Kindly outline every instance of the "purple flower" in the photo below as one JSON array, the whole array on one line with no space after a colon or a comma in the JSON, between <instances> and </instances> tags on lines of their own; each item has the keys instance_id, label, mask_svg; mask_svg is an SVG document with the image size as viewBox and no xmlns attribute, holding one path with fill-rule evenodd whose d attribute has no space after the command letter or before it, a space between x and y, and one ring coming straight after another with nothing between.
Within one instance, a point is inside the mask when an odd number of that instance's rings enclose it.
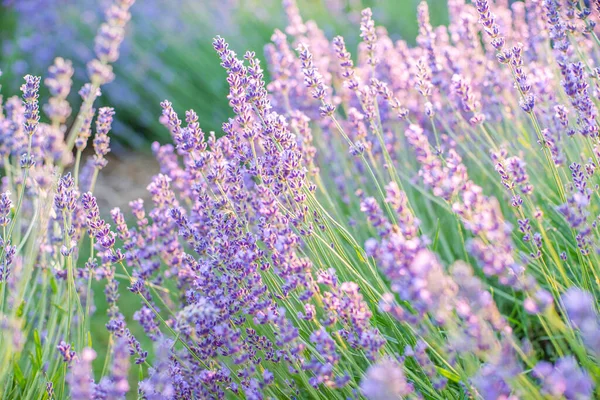
<instances>
[{"instance_id":1,"label":"purple flower","mask_svg":"<svg viewBox=\"0 0 600 400\"><path fill-rule=\"evenodd\" d=\"M500 349L491 354L490 362L483 365L472 380L475 387L482 398L516 400L518 397L514 394L510 384L514 378L523 372L521 366L519 365L514 351L509 343L504 342Z\"/></svg>"},{"instance_id":2,"label":"purple flower","mask_svg":"<svg viewBox=\"0 0 600 400\"><path fill-rule=\"evenodd\" d=\"M469 121L474 125L480 124L484 121L485 117L484 115L480 113L481 109L481 104L473 92L470 82L456 73L452 78L452 86L455 93L460 99L464 113L473 113L473 115Z\"/></svg>"},{"instance_id":3,"label":"purple flower","mask_svg":"<svg viewBox=\"0 0 600 400\"><path fill-rule=\"evenodd\" d=\"M312 90L311 94L313 98L319 100L323 105L321 109L328 115L332 115L335 108L332 104L326 102L327 89L323 82L323 77L314 66L313 61L313 57L309 50L307 44L301 43L298 47L297 51L298 51L300 60L302 64L302 69L304 76L304 83L306 87Z\"/></svg>"},{"instance_id":4,"label":"purple flower","mask_svg":"<svg viewBox=\"0 0 600 400\"><path fill-rule=\"evenodd\" d=\"M100 60L94 59L87 64L87 71L91 81L99 86L112 82L115 78L112 65L102 63Z\"/></svg>"},{"instance_id":5,"label":"purple flower","mask_svg":"<svg viewBox=\"0 0 600 400\"><path fill-rule=\"evenodd\" d=\"M44 106L44 110L50 119L56 121L60 124L65 123L71 112L71 107L66 99L71 89L72 83L71 79L74 73L71 61L58 57L54 60L54 64L48 68L48 77L43 81L49 90L52 97L49 101L49 103Z\"/></svg>"},{"instance_id":6,"label":"purple flower","mask_svg":"<svg viewBox=\"0 0 600 400\"><path fill-rule=\"evenodd\" d=\"M389 358L384 358L369 367L362 378L360 386L361 393L369 400L384 400L402 398L409 395L414 392L413 385L407 381L406 377L403 370L403 365L397 361Z\"/></svg>"},{"instance_id":7,"label":"purple flower","mask_svg":"<svg viewBox=\"0 0 600 400\"><path fill-rule=\"evenodd\" d=\"M475 6L479 15L479 23L483 26L486 33L492 40L492 45L496 50L500 51L504 48L505 41L504 37L501 35L500 28L496 21L496 15L490 12L490 8L488 0L475 0Z\"/></svg>"},{"instance_id":8,"label":"purple flower","mask_svg":"<svg viewBox=\"0 0 600 400\"><path fill-rule=\"evenodd\" d=\"M71 398L74 400L87 400L91 399L94 391L94 382L92 370L92 362L96 357L96 353L93 349L85 348L82 351L80 356L75 363L71 364L67 378L67 382L69 386Z\"/></svg>"},{"instance_id":9,"label":"purple flower","mask_svg":"<svg viewBox=\"0 0 600 400\"><path fill-rule=\"evenodd\" d=\"M148 378L139 383L139 393L149 400L158 400L172 397L175 393L174 383L170 375L170 362L169 357L171 353L171 349L172 343L167 340L161 340L155 344L155 360L152 367L148 373Z\"/></svg>"},{"instance_id":10,"label":"purple flower","mask_svg":"<svg viewBox=\"0 0 600 400\"><path fill-rule=\"evenodd\" d=\"M5 240L0 237L0 248L4 255L2 262L0 264L0 282L2 283L7 282L11 273L12 267L17 251L17 247L12 245L10 239Z\"/></svg>"},{"instance_id":11,"label":"purple flower","mask_svg":"<svg viewBox=\"0 0 600 400\"><path fill-rule=\"evenodd\" d=\"M71 350L71 345L63 341L61 341L57 347L58 350L62 357L64 362L69 363L73 362L72 361L77 359L75 351Z\"/></svg>"},{"instance_id":12,"label":"purple flower","mask_svg":"<svg viewBox=\"0 0 600 400\"><path fill-rule=\"evenodd\" d=\"M586 80L584 65L580 62L575 63L570 63L565 66L563 72L564 78L562 83L565 93L571 98L571 104L577 113L578 119L579 132L584 136L594 137L598 136L598 125L597 120L598 114L598 110L589 94L589 85Z\"/></svg>"},{"instance_id":13,"label":"purple flower","mask_svg":"<svg viewBox=\"0 0 600 400\"><path fill-rule=\"evenodd\" d=\"M333 369L340 359L340 356L336 350L336 345L334 341L324 328L321 328L311 333L310 340L314 346L319 357L313 357L309 362L304 365L304 369L313 371L314 376L310 378L310 384L316 388L320 384L324 383L331 385L333 378Z\"/></svg>"},{"instance_id":14,"label":"purple flower","mask_svg":"<svg viewBox=\"0 0 600 400\"><path fill-rule=\"evenodd\" d=\"M595 301L592 295L589 293L577 288L571 288L560 297L568 317L572 325L578 329L584 343L589 351L597 355L600 354L600 317L595 310Z\"/></svg>"},{"instance_id":15,"label":"purple flower","mask_svg":"<svg viewBox=\"0 0 600 400\"><path fill-rule=\"evenodd\" d=\"M107 164L105 157L110 150L109 144L110 140L108 134L110 131L114 114L114 109L107 107L99 108L98 116L96 123L96 134L93 141L94 151L95 151L94 162L97 169L103 169Z\"/></svg>"},{"instance_id":16,"label":"purple flower","mask_svg":"<svg viewBox=\"0 0 600 400\"><path fill-rule=\"evenodd\" d=\"M46 391L48 398L48 399L53 400L54 398L54 390L53 383L51 382L47 382L46 385Z\"/></svg>"},{"instance_id":17,"label":"purple flower","mask_svg":"<svg viewBox=\"0 0 600 400\"><path fill-rule=\"evenodd\" d=\"M594 383L592 379L586 371L580 368L575 358L571 356L566 356L558 360L555 365L544 361L538 363L533 370L534 375L539 378L542 384L543 392L547 395L554 398L564 398L568 400L593 399Z\"/></svg>"},{"instance_id":18,"label":"purple flower","mask_svg":"<svg viewBox=\"0 0 600 400\"><path fill-rule=\"evenodd\" d=\"M585 255L589 253L592 244L591 229L589 222L592 189L588 187L588 180L581 165L577 163L573 163L569 166L572 178L571 192L565 203L562 204L557 207L558 212L563 215L569 226L577 232L576 236L577 244L581 253Z\"/></svg>"},{"instance_id":19,"label":"purple flower","mask_svg":"<svg viewBox=\"0 0 600 400\"><path fill-rule=\"evenodd\" d=\"M0 226L4 227L8 226L11 220L10 215L13 204L11 200L11 193L7 191L0 194Z\"/></svg>"},{"instance_id":20,"label":"purple flower","mask_svg":"<svg viewBox=\"0 0 600 400\"><path fill-rule=\"evenodd\" d=\"M112 361L111 367L109 375L102 378L100 382L96 386L95 391L103 394L102 397L109 399L117 399L124 398L129 391L128 373L130 365L129 358L128 343L127 339L123 337L118 337L113 348Z\"/></svg>"},{"instance_id":21,"label":"purple flower","mask_svg":"<svg viewBox=\"0 0 600 400\"><path fill-rule=\"evenodd\" d=\"M354 65L350 53L347 51L344 39L342 36L336 36L332 42L334 48L341 68L341 76L345 79L344 83L349 89L354 90L358 89L359 84L356 77L355 78Z\"/></svg>"},{"instance_id":22,"label":"purple flower","mask_svg":"<svg viewBox=\"0 0 600 400\"><path fill-rule=\"evenodd\" d=\"M54 61L53 65L48 68L49 75L44 81L50 92L53 97L63 98L63 99L67 97L71 89L72 81L71 79L74 72L72 64L70 60L66 60L58 56Z\"/></svg>"},{"instance_id":23,"label":"purple flower","mask_svg":"<svg viewBox=\"0 0 600 400\"><path fill-rule=\"evenodd\" d=\"M130 17L129 9L136 0L115 0L107 9L105 13L105 22L100 26L95 39L95 53L97 58L88 63L88 74L93 84L100 85L110 82L114 79L112 68L108 63L114 63L119 57L119 48L125 36L125 25L129 21Z\"/></svg>"},{"instance_id":24,"label":"purple flower","mask_svg":"<svg viewBox=\"0 0 600 400\"><path fill-rule=\"evenodd\" d=\"M36 132L39 122L40 117L39 115L38 94L41 78L28 75L24 76L25 82L21 87L23 95L24 111L23 115L25 120L23 124L25 133L31 137Z\"/></svg>"},{"instance_id":25,"label":"purple flower","mask_svg":"<svg viewBox=\"0 0 600 400\"><path fill-rule=\"evenodd\" d=\"M131 332L127 328L125 331L125 335L127 338L129 346L129 351L130 355L137 355L135 362L135 364L141 364L145 363L149 352L143 351L143 350L139 342Z\"/></svg>"},{"instance_id":26,"label":"purple flower","mask_svg":"<svg viewBox=\"0 0 600 400\"><path fill-rule=\"evenodd\" d=\"M79 193L75 188L74 180L70 173L68 173L60 178L54 200L54 207L58 210L65 212L72 213L75 209L77 199L78 201Z\"/></svg>"},{"instance_id":27,"label":"purple flower","mask_svg":"<svg viewBox=\"0 0 600 400\"><path fill-rule=\"evenodd\" d=\"M80 128L76 138L75 145L78 151L82 151L86 148L88 140L91 135L91 127L93 118L96 110L92 108L87 112L83 116L83 122Z\"/></svg>"},{"instance_id":28,"label":"purple flower","mask_svg":"<svg viewBox=\"0 0 600 400\"><path fill-rule=\"evenodd\" d=\"M361 13L360 35L365 45L368 56L367 63L373 66L377 65L379 61L375 55L375 51L377 43L377 37L375 29L375 25L372 16L372 12L370 8L365 8Z\"/></svg>"}]
</instances>

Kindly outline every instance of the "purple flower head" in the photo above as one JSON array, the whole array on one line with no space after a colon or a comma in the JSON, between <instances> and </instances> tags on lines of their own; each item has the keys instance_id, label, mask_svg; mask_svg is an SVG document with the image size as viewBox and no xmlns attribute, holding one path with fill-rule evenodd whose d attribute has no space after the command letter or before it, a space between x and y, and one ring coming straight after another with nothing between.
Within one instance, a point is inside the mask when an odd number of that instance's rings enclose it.
<instances>
[{"instance_id":1,"label":"purple flower head","mask_svg":"<svg viewBox=\"0 0 600 400\"><path fill-rule=\"evenodd\" d=\"M417 70L418 68L417 78L415 81L415 86L423 97L428 98L432 95L433 91L433 86L431 78L431 70L427 64L424 58L420 58L417 63Z\"/></svg>"},{"instance_id":2,"label":"purple flower head","mask_svg":"<svg viewBox=\"0 0 600 400\"><path fill-rule=\"evenodd\" d=\"M389 232L391 228L388 220L384 215L380 207L375 198L371 197L368 197L361 202L361 211L365 214L369 221L374 227L378 229L380 236L386 236Z\"/></svg>"},{"instance_id":3,"label":"purple flower head","mask_svg":"<svg viewBox=\"0 0 600 400\"><path fill-rule=\"evenodd\" d=\"M303 22L301 15L295 0L283 0L283 6L285 10L289 23L288 27L286 29L286 33L293 36L299 36L305 34L307 30L306 26Z\"/></svg>"},{"instance_id":4,"label":"purple flower head","mask_svg":"<svg viewBox=\"0 0 600 400\"><path fill-rule=\"evenodd\" d=\"M92 107L83 117L83 122L79 130L75 143L77 150L82 151L87 147L88 140L91 135L91 130L92 120L94 116L96 110Z\"/></svg>"},{"instance_id":5,"label":"purple flower head","mask_svg":"<svg viewBox=\"0 0 600 400\"><path fill-rule=\"evenodd\" d=\"M63 361L67 363L71 363L73 360L77 359L75 351L71 350L71 345L63 341L61 341L57 347L58 350L63 358Z\"/></svg>"},{"instance_id":6,"label":"purple flower head","mask_svg":"<svg viewBox=\"0 0 600 400\"><path fill-rule=\"evenodd\" d=\"M334 366L340 361L340 356L336 349L336 344L324 327L321 328L312 332L310 336L310 341L314 345L319 357L314 356L302 367L306 370L312 371L313 375L309 381L311 385L316 388L321 384L332 385L334 381Z\"/></svg>"},{"instance_id":7,"label":"purple flower head","mask_svg":"<svg viewBox=\"0 0 600 400\"><path fill-rule=\"evenodd\" d=\"M111 258L119 255L113 253L112 249L115 243L115 233L110 230L110 225L100 218L100 214L96 199L91 192L87 192L82 195L82 203L85 214L85 219L88 229L89 235L95 238L99 246L105 251L107 251ZM113 262L120 261L118 260L113 260Z\"/></svg>"},{"instance_id":8,"label":"purple flower head","mask_svg":"<svg viewBox=\"0 0 600 400\"><path fill-rule=\"evenodd\" d=\"M591 98L589 92L589 85L587 81L583 63L578 62L576 63L570 63L565 66L563 72L564 78L562 83L565 93L571 98L571 103L577 114L579 131L583 136L596 137L598 134L598 124L596 120L598 116L598 110Z\"/></svg>"},{"instance_id":9,"label":"purple flower head","mask_svg":"<svg viewBox=\"0 0 600 400\"><path fill-rule=\"evenodd\" d=\"M118 337L113 348L112 363L110 373L108 376L103 377L95 389L100 392L109 399L117 399L124 398L129 391L128 375L130 364L127 338L123 337Z\"/></svg>"},{"instance_id":10,"label":"purple flower head","mask_svg":"<svg viewBox=\"0 0 600 400\"><path fill-rule=\"evenodd\" d=\"M388 105L396 114L400 120L406 120L409 111L405 108L402 105L396 96L392 92L389 88L387 84L375 78L371 78L371 85L376 91L386 101Z\"/></svg>"},{"instance_id":11,"label":"purple flower head","mask_svg":"<svg viewBox=\"0 0 600 400\"><path fill-rule=\"evenodd\" d=\"M0 248L4 253L4 258L0 264L0 282L7 282L8 279L11 273L12 267L15 257L17 251L17 247L12 245L10 239L5 240L0 237Z\"/></svg>"},{"instance_id":12,"label":"purple flower head","mask_svg":"<svg viewBox=\"0 0 600 400\"><path fill-rule=\"evenodd\" d=\"M131 17L128 10L133 4L135 0L122 1L124 0L115 0L107 9L105 13L105 22L100 26L95 39L95 47L94 49L99 61L104 64L109 63L114 63L119 57L119 48L125 36L125 26Z\"/></svg>"},{"instance_id":13,"label":"purple flower head","mask_svg":"<svg viewBox=\"0 0 600 400\"><path fill-rule=\"evenodd\" d=\"M354 65L350 53L347 51L344 39L342 36L336 36L332 42L334 48L341 68L341 76L345 79L344 83L349 89L354 90L358 89L359 84L356 77L355 78Z\"/></svg>"},{"instance_id":14,"label":"purple flower head","mask_svg":"<svg viewBox=\"0 0 600 400\"><path fill-rule=\"evenodd\" d=\"M473 384L482 398L515 400L518 398L513 395L511 383L515 377L522 373L522 368L518 362L514 351L509 343L503 342L500 350L488 355L490 362L484 364L473 378Z\"/></svg>"},{"instance_id":15,"label":"purple flower head","mask_svg":"<svg viewBox=\"0 0 600 400\"><path fill-rule=\"evenodd\" d=\"M533 314L538 314L543 312L547 310L553 303L553 297L549 292L544 289L540 289L532 293L532 295L524 300L524 308L528 313ZM535 234L534 237L534 243L535 241L539 234Z\"/></svg>"},{"instance_id":16,"label":"purple flower head","mask_svg":"<svg viewBox=\"0 0 600 400\"><path fill-rule=\"evenodd\" d=\"M79 194L77 190L75 190L75 183L73 178L70 173L68 173L60 178L56 193L54 200L54 205L57 210L66 211L71 213L75 210L76 204Z\"/></svg>"},{"instance_id":17,"label":"purple flower head","mask_svg":"<svg viewBox=\"0 0 600 400\"><path fill-rule=\"evenodd\" d=\"M171 363L169 358L171 353L172 342L165 339L163 339L155 343L155 360L152 367L148 372L148 378L139 383L139 393L149 400L159 400L174 397L176 384L170 373Z\"/></svg>"},{"instance_id":18,"label":"purple flower head","mask_svg":"<svg viewBox=\"0 0 600 400\"><path fill-rule=\"evenodd\" d=\"M138 356L135 361L135 364L144 364L148 355L148 352L143 350L140 343L130 331L127 328L125 331L125 337L127 337L129 348L129 354Z\"/></svg>"},{"instance_id":19,"label":"purple flower head","mask_svg":"<svg viewBox=\"0 0 600 400\"><path fill-rule=\"evenodd\" d=\"M496 15L490 12L490 6L488 0L475 0L475 6L479 15L479 21L487 35L492 39L492 44L495 49L499 51L503 49L505 42L504 36L501 36L500 28L496 21Z\"/></svg>"},{"instance_id":20,"label":"purple flower head","mask_svg":"<svg viewBox=\"0 0 600 400\"><path fill-rule=\"evenodd\" d=\"M200 298L196 302L185 307L177 315L177 328L188 333L194 333L196 330L201 331L205 329L211 329L214 325L217 316L219 311L210 301L205 298Z\"/></svg>"},{"instance_id":21,"label":"purple flower head","mask_svg":"<svg viewBox=\"0 0 600 400\"><path fill-rule=\"evenodd\" d=\"M558 360L555 365L544 361L538 363L533 370L533 374L542 382L542 389L544 393L553 398L564 398L569 400L586 399L592 399L594 388L594 383L592 379L586 371L580 368L576 359L571 356L567 356Z\"/></svg>"},{"instance_id":22,"label":"purple flower head","mask_svg":"<svg viewBox=\"0 0 600 400\"><path fill-rule=\"evenodd\" d=\"M396 213L398 218L398 226L405 239L411 239L417 236L420 222L414 215L411 210L406 193L400 190L396 182L391 182L385 186L386 194L386 201Z\"/></svg>"},{"instance_id":23,"label":"purple flower head","mask_svg":"<svg viewBox=\"0 0 600 400\"><path fill-rule=\"evenodd\" d=\"M94 85L100 86L112 82L115 78L112 65L105 64L96 59L94 59L87 64L87 71L91 81Z\"/></svg>"},{"instance_id":24,"label":"purple flower head","mask_svg":"<svg viewBox=\"0 0 600 400\"><path fill-rule=\"evenodd\" d=\"M26 83L21 86L21 90L23 94L24 111L23 115L25 120L23 124L26 135L32 136L36 132L39 122L40 117L39 115L38 94L41 78L28 75L24 77Z\"/></svg>"},{"instance_id":25,"label":"purple flower head","mask_svg":"<svg viewBox=\"0 0 600 400\"><path fill-rule=\"evenodd\" d=\"M11 221L10 215L13 205L11 198L11 193L7 191L0 194L0 226L6 227Z\"/></svg>"},{"instance_id":26,"label":"purple flower head","mask_svg":"<svg viewBox=\"0 0 600 400\"><path fill-rule=\"evenodd\" d=\"M51 120L55 120L60 123L64 123L71 113L71 107L66 99L71 89L72 83L72 78L74 71L71 61L58 57L54 60L54 64L48 68L49 76L43 81L49 90L52 97L49 101L49 103L44 106L44 110Z\"/></svg>"},{"instance_id":27,"label":"purple flower head","mask_svg":"<svg viewBox=\"0 0 600 400\"><path fill-rule=\"evenodd\" d=\"M470 121L470 122L474 124L483 122L485 118L482 113L480 115L481 104L473 92L471 83L460 75L455 73L452 78L452 86L454 91L461 101L464 112L474 114Z\"/></svg>"},{"instance_id":28,"label":"purple flower head","mask_svg":"<svg viewBox=\"0 0 600 400\"><path fill-rule=\"evenodd\" d=\"M403 365L394 359L388 358L384 358L369 367L361 380L360 389L362 394L369 400L378 400L399 399L408 396L414 392L413 385L407 380L403 370Z\"/></svg>"},{"instance_id":29,"label":"purple flower head","mask_svg":"<svg viewBox=\"0 0 600 400\"><path fill-rule=\"evenodd\" d=\"M93 88L92 84L88 83L86 83L79 91L78 93L83 100L87 99L91 96L95 97L99 97L103 94L102 93L99 87L94 90L92 90Z\"/></svg>"},{"instance_id":30,"label":"purple flower head","mask_svg":"<svg viewBox=\"0 0 600 400\"><path fill-rule=\"evenodd\" d=\"M177 138L180 133L181 127L181 121L172 106L172 103L167 100L160 103L162 110L161 123L167 127L170 131L173 138Z\"/></svg>"},{"instance_id":31,"label":"purple flower head","mask_svg":"<svg viewBox=\"0 0 600 400\"><path fill-rule=\"evenodd\" d=\"M119 46L124 37L124 31L123 27L115 24L104 23L101 26L96 37L95 50L96 55L100 61L105 63L114 62L119 58ZM117 15L114 12L111 16Z\"/></svg>"},{"instance_id":32,"label":"purple flower head","mask_svg":"<svg viewBox=\"0 0 600 400\"><path fill-rule=\"evenodd\" d=\"M379 61L375 55L375 53L377 42L377 36L374 22L372 18L372 12L370 8L365 8L361 13L360 35L365 45L368 56L367 63L373 66L377 65Z\"/></svg>"},{"instance_id":33,"label":"purple flower head","mask_svg":"<svg viewBox=\"0 0 600 400\"><path fill-rule=\"evenodd\" d=\"M593 354L600 355L600 317L594 308L596 303L592 295L589 293L577 288L571 288L560 297L568 317L572 325L579 330L581 336L586 346Z\"/></svg>"},{"instance_id":34,"label":"purple flower head","mask_svg":"<svg viewBox=\"0 0 600 400\"><path fill-rule=\"evenodd\" d=\"M323 77L315 67L313 61L313 57L306 44L301 43L297 49L302 66L302 68L304 75L304 82L307 88L312 89L311 96L317 100L324 101L327 93L327 89L323 82Z\"/></svg>"},{"instance_id":35,"label":"purple flower head","mask_svg":"<svg viewBox=\"0 0 600 400\"><path fill-rule=\"evenodd\" d=\"M92 368L92 362L96 357L96 352L90 348L84 348L81 353L81 355L74 364L71 365L67 377L67 382L69 386L71 398L74 400L86 400L91 399L94 392L94 384Z\"/></svg>"},{"instance_id":36,"label":"purple flower head","mask_svg":"<svg viewBox=\"0 0 600 400\"><path fill-rule=\"evenodd\" d=\"M520 158L515 156L504 159L498 155L493 156L498 160L495 169L501 176L503 185L508 189L511 190L518 186L522 194L529 195L533 192L533 188L529 181L529 177L525 169L526 163Z\"/></svg>"},{"instance_id":37,"label":"purple flower head","mask_svg":"<svg viewBox=\"0 0 600 400\"><path fill-rule=\"evenodd\" d=\"M72 82L72 78L74 71L71 60L66 60L58 56L54 61L54 63L48 69L48 76L44 81L49 90L51 95L55 97L66 98L70 91Z\"/></svg>"},{"instance_id":38,"label":"purple flower head","mask_svg":"<svg viewBox=\"0 0 600 400\"><path fill-rule=\"evenodd\" d=\"M47 382L46 385L46 391L48 398L48 399L53 400L54 398L54 387L52 382Z\"/></svg>"},{"instance_id":39,"label":"purple flower head","mask_svg":"<svg viewBox=\"0 0 600 400\"><path fill-rule=\"evenodd\" d=\"M94 158L94 163L97 169L101 169L105 167L108 162L105 157L110 150L109 143L110 145L110 138L108 134L110 131L114 114L114 109L109 107L103 107L99 109L97 121L96 122L96 134L94 138L93 143L95 153Z\"/></svg>"}]
</instances>

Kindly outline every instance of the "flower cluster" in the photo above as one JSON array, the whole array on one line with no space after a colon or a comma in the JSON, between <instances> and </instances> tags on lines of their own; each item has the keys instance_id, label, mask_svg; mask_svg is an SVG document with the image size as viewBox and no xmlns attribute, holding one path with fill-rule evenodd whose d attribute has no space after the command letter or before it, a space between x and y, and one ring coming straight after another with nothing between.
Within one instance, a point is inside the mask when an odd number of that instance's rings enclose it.
<instances>
[{"instance_id":1,"label":"flower cluster","mask_svg":"<svg viewBox=\"0 0 600 400\"><path fill-rule=\"evenodd\" d=\"M132 1L114 0L95 42L96 59L90 63L90 82L81 91L84 103L69 130L66 100L72 73L69 62L57 59L45 81L52 95L46 124L39 115L39 78L26 75L22 100L9 98L0 114L0 147L5 174L0 202L0 345L0 359L13 360L13 369L0 369L0 386L23 398L116 399L136 393L143 399L238 398L494 399L541 398L590 399L598 397L600 237L598 233L598 161L600 157L597 115L599 42L595 29L600 13L579 2L529 2L449 1L449 27L432 27L427 2L419 4L417 46L390 39L385 29L376 26L370 9L363 10L357 35L361 40L355 62L342 37L330 41L313 21L304 22L295 1L283 1L290 26L275 33L266 51L272 81L267 84L260 60L252 50L238 56L221 36L212 43L226 76L231 115L217 132L204 133L199 114L189 109L183 117L169 100L161 103L160 123L171 133L173 144L152 144L160 169L147 187L148 197L130 202L130 212L115 208L106 216L94 195L96 179L107 163L114 109L99 108L90 162L81 164L95 114L93 106L100 85L110 80ZM95 313L105 320L106 353L91 349ZM103 284L107 307L97 311L92 289ZM103 376L96 376L91 365L98 354L105 354ZM136 388L129 378L133 359L140 376ZM124 286L130 299L124 306Z\"/></svg>"}]
</instances>

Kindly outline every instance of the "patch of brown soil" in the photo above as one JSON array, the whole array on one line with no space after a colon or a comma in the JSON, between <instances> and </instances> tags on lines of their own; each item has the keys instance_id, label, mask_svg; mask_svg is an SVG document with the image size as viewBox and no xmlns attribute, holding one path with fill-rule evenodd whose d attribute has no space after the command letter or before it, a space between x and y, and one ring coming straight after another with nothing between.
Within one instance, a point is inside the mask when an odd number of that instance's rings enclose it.
<instances>
[{"instance_id":1,"label":"patch of brown soil","mask_svg":"<svg viewBox=\"0 0 600 400\"><path fill-rule=\"evenodd\" d=\"M113 156L109 158L108 165L100 172L94 193L96 196L100 210L106 212L115 207L119 207L127 216L129 209L128 202L141 198L148 202L150 197L146 188L150 182L152 177L159 172L159 165L151 154L140 154L133 152L126 154L121 154L117 157Z\"/></svg>"}]
</instances>

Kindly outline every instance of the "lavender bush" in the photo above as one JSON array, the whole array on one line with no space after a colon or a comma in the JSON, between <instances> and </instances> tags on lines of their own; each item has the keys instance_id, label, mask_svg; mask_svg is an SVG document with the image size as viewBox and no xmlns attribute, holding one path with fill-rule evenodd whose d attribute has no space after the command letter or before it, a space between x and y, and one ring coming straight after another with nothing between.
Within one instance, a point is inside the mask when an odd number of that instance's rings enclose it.
<instances>
[{"instance_id":1,"label":"lavender bush","mask_svg":"<svg viewBox=\"0 0 600 400\"><path fill-rule=\"evenodd\" d=\"M389 39L384 28L376 28L370 8L361 12L359 54L353 59L342 36L329 40L314 23L304 22L294 2L286 0L289 22L284 32L276 30L265 52L272 81L268 82L254 51L238 56L220 36L212 42L227 76L232 117L222 124L223 135L203 131L195 111L179 115L169 101L163 101L160 121L172 135L173 144L152 146L162 170L148 186L151 202L133 201L127 214L118 209L102 214L93 194L96 178L105 164L114 109L93 107L102 85L111 82L132 0L114 0L95 39L95 58L87 64L90 82L81 89L82 105L73 125L67 130L72 67L68 60L56 59L44 81L52 96L42 108L48 122L40 122L39 78L27 74L20 98L7 99L0 122L5 176L0 200L1 252L0 387L5 398L114 399L130 396L148 399L234 398L501 399L593 399L600 395L599 249L597 164L600 157L598 115L600 67L599 5L573 1L544 0L523 2L449 1L450 26L432 27L426 2L419 3L417 47ZM101 377L93 373L92 364L99 350L90 339L90 320L98 313L108 314L109 346ZM119 311L135 305L119 302L120 282L139 298L133 322ZM95 310L91 294L92 281L103 281L108 308ZM131 328L140 325L154 348L143 347ZM82 155L93 130L93 156L87 162Z\"/></svg>"}]
</instances>

